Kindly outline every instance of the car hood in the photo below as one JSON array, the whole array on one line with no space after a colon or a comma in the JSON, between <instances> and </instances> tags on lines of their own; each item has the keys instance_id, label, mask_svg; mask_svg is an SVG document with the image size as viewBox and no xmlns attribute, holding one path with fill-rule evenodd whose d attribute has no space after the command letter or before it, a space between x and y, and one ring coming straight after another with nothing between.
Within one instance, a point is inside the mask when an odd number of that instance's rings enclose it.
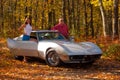
<instances>
[{"instance_id":1,"label":"car hood","mask_svg":"<svg viewBox=\"0 0 120 80\"><path fill-rule=\"evenodd\" d=\"M73 55L77 54L76 55L82 54L84 55L87 54L85 55L96 54L102 54L102 52L100 48L95 44L91 42L83 42L77 43L69 41L52 41L59 45L63 48L64 48L64 50L68 53L72 55ZM75 54L73 54L73 53L74 53Z\"/></svg>"}]
</instances>

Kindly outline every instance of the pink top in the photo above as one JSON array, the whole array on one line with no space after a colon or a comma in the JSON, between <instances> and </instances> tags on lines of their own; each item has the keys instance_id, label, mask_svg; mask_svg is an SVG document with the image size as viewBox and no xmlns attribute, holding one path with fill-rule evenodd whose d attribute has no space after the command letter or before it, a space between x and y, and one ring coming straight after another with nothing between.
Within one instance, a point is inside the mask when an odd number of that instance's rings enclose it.
<instances>
[{"instance_id":1,"label":"pink top","mask_svg":"<svg viewBox=\"0 0 120 80\"><path fill-rule=\"evenodd\" d=\"M68 31L68 26L67 25L62 23L63 24L58 24L53 27L52 26L52 30L58 30L62 35L63 33L63 37L64 35L67 39L69 34Z\"/></svg>"}]
</instances>

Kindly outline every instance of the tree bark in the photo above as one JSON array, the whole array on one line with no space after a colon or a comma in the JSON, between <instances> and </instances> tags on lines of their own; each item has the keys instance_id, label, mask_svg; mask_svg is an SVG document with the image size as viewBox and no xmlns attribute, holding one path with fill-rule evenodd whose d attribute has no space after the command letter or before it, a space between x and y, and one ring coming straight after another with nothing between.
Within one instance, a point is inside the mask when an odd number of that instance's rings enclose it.
<instances>
[{"instance_id":1,"label":"tree bark","mask_svg":"<svg viewBox=\"0 0 120 80\"><path fill-rule=\"evenodd\" d=\"M90 25L92 38L94 37L94 33L93 20L93 6L94 5L90 4Z\"/></svg>"},{"instance_id":2,"label":"tree bark","mask_svg":"<svg viewBox=\"0 0 120 80\"><path fill-rule=\"evenodd\" d=\"M76 22L77 26L76 28L77 30L77 35L80 36L80 11L81 13L80 8L80 0L77 0L77 18L76 16L77 24Z\"/></svg>"},{"instance_id":3,"label":"tree bark","mask_svg":"<svg viewBox=\"0 0 120 80\"><path fill-rule=\"evenodd\" d=\"M103 5L102 0L99 0L100 8L101 13L102 17L103 27L103 34L105 38L106 36L106 23L107 25L106 20L106 16L105 11Z\"/></svg>"},{"instance_id":4,"label":"tree bark","mask_svg":"<svg viewBox=\"0 0 120 80\"><path fill-rule=\"evenodd\" d=\"M118 0L114 0L114 10L113 23L113 36L115 36L115 35L118 36ZM115 37L113 37L113 38L114 38Z\"/></svg>"},{"instance_id":5,"label":"tree bark","mask_svg":"<svg viewBox=\"0 0 120 80\"><path fill-rule=\"evenodd\" d=\"M2 35L5 36L4 33L4 27L5 29L4 24L4 8L3 10L4 5L4 1L2 0L0 0L1 8L1 26L0 24L1 31L0 32L4 34Z\"/></svg>"},{"instance_id":6,"label":"tree bark","mask_svg":"<svg viewBox=\"0 0 120 80\"><path fill-rule=\"evenodd\" d=\"M63 4L62 2L62 16L64 19L65 24L67 22L66 15L66 11L65 13L66 9L66 0L62 0Z\"/></svg>"},{"instance_id":7,"label":"tree bark","mask_svg":"<svg viewBox=\"0 0 120 80\"><path fill-rule=\"evenodd\" d=\"M68 8L68 24L69 28L72 28L72 24L71 19L72 21L71 17L72 19L71 15L71 11L70 0L68 0L67 4L68 2L67 6L68 4L67 10Z\"/></svg>"},{"instance_id":8,"label":"tree bark","mask_svg":"<svg viewBox=\"0 0 120 80\"><path fill-rule=\"evenodd\" d=\"M85 30L85 34L87 40L88 34L88 29L87 22L87 18L86 5L86 1L84 0L84 4L83 2L84 6L84 20Z\"/></svg>"}]
</instances>

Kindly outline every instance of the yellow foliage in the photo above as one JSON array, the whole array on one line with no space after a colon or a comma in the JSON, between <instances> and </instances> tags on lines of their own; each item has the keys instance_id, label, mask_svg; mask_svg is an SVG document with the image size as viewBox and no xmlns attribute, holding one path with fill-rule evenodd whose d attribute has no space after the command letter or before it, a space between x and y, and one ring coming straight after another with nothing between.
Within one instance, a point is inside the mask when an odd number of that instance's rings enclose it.
<instances>
[{"instance_id":1,"label":"yellow foliage","mask_svg":"<svg viewBox=\"0 0 120 80\"><path fill-rule=\"evenodd\" d=\"M111 9L111 6L113 6L113 0L103 0L102 2L105 9ZM93 4L95 6L99 6L99 0L91 0L91 4Z\"/></svg>"}]
</instances>

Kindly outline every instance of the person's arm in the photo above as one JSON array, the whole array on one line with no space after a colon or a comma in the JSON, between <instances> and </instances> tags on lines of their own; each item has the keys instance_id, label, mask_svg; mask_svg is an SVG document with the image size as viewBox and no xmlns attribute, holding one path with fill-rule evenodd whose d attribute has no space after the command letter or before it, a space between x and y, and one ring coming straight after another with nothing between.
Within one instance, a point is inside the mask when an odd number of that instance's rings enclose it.
<instances>
[{"instance_id":1,"label":"person's arm","mask_svg":"<svg viewBox=\"0 0 120 80\"><path fill-rule=\"evenodd\" d=\"M57 30L56 25L52 27L51 30L56 30L56 28Z\"/></svg>"},{"instance_id":2,"label":"person's arm","mask_svg":"<svg viewBox=\"0 0 120 80\"><path fill-rule=\"evenodd\" d=\"M23 24L17 29L20 30L22 29L27 25Z\"/></svg>"}]
</instances>

